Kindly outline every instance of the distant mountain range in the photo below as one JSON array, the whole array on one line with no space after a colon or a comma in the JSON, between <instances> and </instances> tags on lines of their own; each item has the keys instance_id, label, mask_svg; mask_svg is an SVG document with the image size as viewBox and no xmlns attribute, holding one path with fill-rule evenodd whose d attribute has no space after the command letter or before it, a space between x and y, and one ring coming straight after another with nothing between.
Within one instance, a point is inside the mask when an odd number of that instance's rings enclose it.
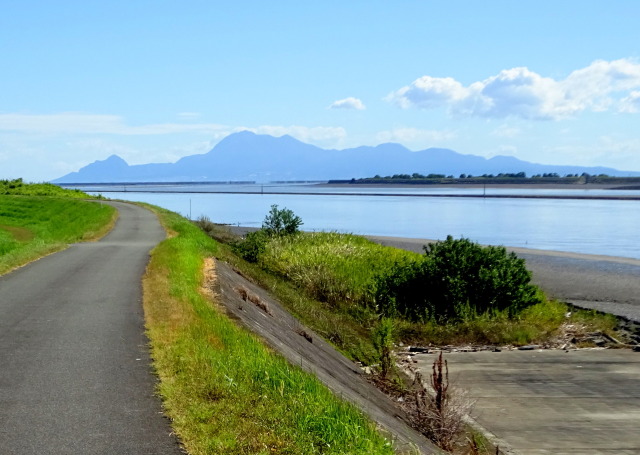
<instances>
[{"instance_id":1,"label":"distant mountain range","mask_svg":"<svg viewBox=\"0 0 640 455\"><path fill-rule=\"evenodd\" d=\"M613 176L640 176L640 172L624 171L602 167L593 167L546 165L527 162L508 156L498 156L488 159L473 155L464 155L448 149L430 148L419 151L411 151L398 143L386 143L374 147L366 146L342 150L324 149L302 142L290 136L275 137L268 135L257 135L247 130L229 135L221 141L208 153L184 157L174 163L159 163L130 165L117 155L93 163L57 179L52 183L162 182L251 181L261 182L280 181L320 181L332 179L345 179L402 174L442 174L458 176L463 173L474 175L525 172L528 176L547 173L568 174L607 174Z\"/></svg>"}]
</instances>

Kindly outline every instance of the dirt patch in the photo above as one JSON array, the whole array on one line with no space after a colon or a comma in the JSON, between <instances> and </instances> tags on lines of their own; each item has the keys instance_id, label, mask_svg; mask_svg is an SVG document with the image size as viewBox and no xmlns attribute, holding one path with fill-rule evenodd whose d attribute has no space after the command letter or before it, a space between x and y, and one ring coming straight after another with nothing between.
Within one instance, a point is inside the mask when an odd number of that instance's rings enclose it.
<instances>
[{"instance_id":1,"label":"dirt patch","mask_svg":"<svg viewBox=\"0 0 640 455\"><path fill-rule=\"evenodd\" d=\"M226 263L215 260L215 272L208 277L214 277L208 285L229 314L249 329L262 337L272 348L280 353L292 363L314 374L337 395L353 403L374 420L383 431L389 434L396 448L403 453L417 450L424 454L442 453L423 436L409 426L410 419L392 400L371 384L367 382L361 369L337 351L309 328L304 326L288 312L264 290L248 280Z\"/></svg>"},{"instance_id":2,"label":"dirt patch","mask_svg":"<svg viewBox=\"0 0 640 455\"><path fill-rule=\"evenodd\" d=\"M28 229L20 227L11 226L5 225L0 225L0 229L1 229L11 234L16 241L21 242L26 242L32 240L35 236L33 232Z\"/></svg>"}]
</instances>

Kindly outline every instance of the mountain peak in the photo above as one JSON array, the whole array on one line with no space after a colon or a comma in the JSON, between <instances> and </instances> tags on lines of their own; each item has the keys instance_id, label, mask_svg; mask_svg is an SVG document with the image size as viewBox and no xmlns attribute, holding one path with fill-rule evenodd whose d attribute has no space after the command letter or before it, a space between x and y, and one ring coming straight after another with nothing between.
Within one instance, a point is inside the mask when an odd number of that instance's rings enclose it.
<instances>
[{"instance_id":1,"label":"mountain peak","mask_svg":"<svg viewBox=\"0 0 640 455\"><path fill-rule=\"evenodd\" d=\"M440 148L430 148L414 152L397 143L386 143L341 150L329 150L305 143L289 135L279 137L243 130L224 137L209 153L184 157L174 163L135 165L129 166L119 155L111 155L107 159L89 164L78 171L61 177L53 182L86 182L205 181L255 181L260 182L305 180L309 181L340 180L385 175L421 173L426 175L432 173L451 175L468 174L476 175L521 172L531 175L542 173L580 173L619 175L639 175L640 173L618 171L614 169L543 165L525 162L512 157L495 157L489 160L476 155L463 155L452 150Z\"/></svg>"}]
</instances>

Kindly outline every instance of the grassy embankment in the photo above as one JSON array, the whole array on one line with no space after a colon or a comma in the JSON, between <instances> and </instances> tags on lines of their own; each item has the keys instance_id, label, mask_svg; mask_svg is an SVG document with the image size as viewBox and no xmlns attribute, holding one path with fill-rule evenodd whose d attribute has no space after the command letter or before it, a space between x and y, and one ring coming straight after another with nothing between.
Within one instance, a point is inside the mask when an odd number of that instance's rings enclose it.
<instances>
[{"instance_id":1,"label":"grassy embankment","mask_svg":"<svg viewBox=\"0 0 640 455\"><path fill-rule=\"evenodd\" d=\"M20 180L8 181L0 179L0 275L40 257L65 248L69 243L94 240L109 231L118 213L110 206L82 200L78 198L89 198L87 194L81 192L65 190L51 184L25 184Z\"/></svg>"},{"instance_id":2,"label":"grassy embankment","mask_svg":"<svg viewBox=\"0 0 640 455\"><path fill-rule=\"evenodd\" d=\"M173 420L173 426L190 454L265 454L269 453L310 454L392 454L391 446L376 432L372 423L350 405L338 399L313 376L300 370L266 348L257 338L235 324L202 291L204 259L215 255L233 258L228 247L217 243L186 219L168 211L154 208L170 236L153 251L144 282L144 305L154 364L161 379L160 390L168 414Z\"/></svg>"},{"instance_id":3,"label":"grassy embankment","mask_svg":"<svg viewBox=\"0 0 640 455\"><path fill-rule=\"evenodd\" d=\"M331 233L300 233L294 236L270 239L254 265L232 257L229 260L272 292L304 323L330 341L351 358L369 364L377 362L379 355L374 347L372 333L379 324L381 311L376 302L376 286L380 284L379 277L400 266L415 264L425 259L422 255L379 245L359 236ZM616 324L614 317L589 311L576 311L564 303L547 299L540 290L538 294L539 302L513 314L507 310L472 314L454 321L438 321L431 319L417 321L402 317L393 317L395 342L417 345L481 344L500 345L523 345L537 343L543 344L559 333L562 326L571 325L578 331L587 332L603 331L611 334ZM212 228L217 236L223 235L220 228Z\"/></svg>"}]
</instances>

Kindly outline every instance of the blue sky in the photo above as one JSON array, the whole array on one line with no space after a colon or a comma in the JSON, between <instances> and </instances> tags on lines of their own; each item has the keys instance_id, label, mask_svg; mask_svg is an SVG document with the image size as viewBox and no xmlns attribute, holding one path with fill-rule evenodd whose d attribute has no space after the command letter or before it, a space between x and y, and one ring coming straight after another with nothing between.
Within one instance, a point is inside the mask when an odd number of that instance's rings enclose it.
<instances>
[{"instance_id":1,"label":"blue sky","mask_svg":"<svg viewBox=\"0 0 640 455\"><path fill-rule=\"evenodd\" d=\"M287 134L329 149L396 141L413 150L439 146L481 156L510 155L530 161L552 164L603 165L640 172L640 3L635 0L599 1L334 1L109 1L3 1L0 25L0 179L21 177L33 181L49 180L116 153L131 164L174 161L185 155L207 152L226 135L244 129L275 135Z\"/></svg>"}]
</instances>

